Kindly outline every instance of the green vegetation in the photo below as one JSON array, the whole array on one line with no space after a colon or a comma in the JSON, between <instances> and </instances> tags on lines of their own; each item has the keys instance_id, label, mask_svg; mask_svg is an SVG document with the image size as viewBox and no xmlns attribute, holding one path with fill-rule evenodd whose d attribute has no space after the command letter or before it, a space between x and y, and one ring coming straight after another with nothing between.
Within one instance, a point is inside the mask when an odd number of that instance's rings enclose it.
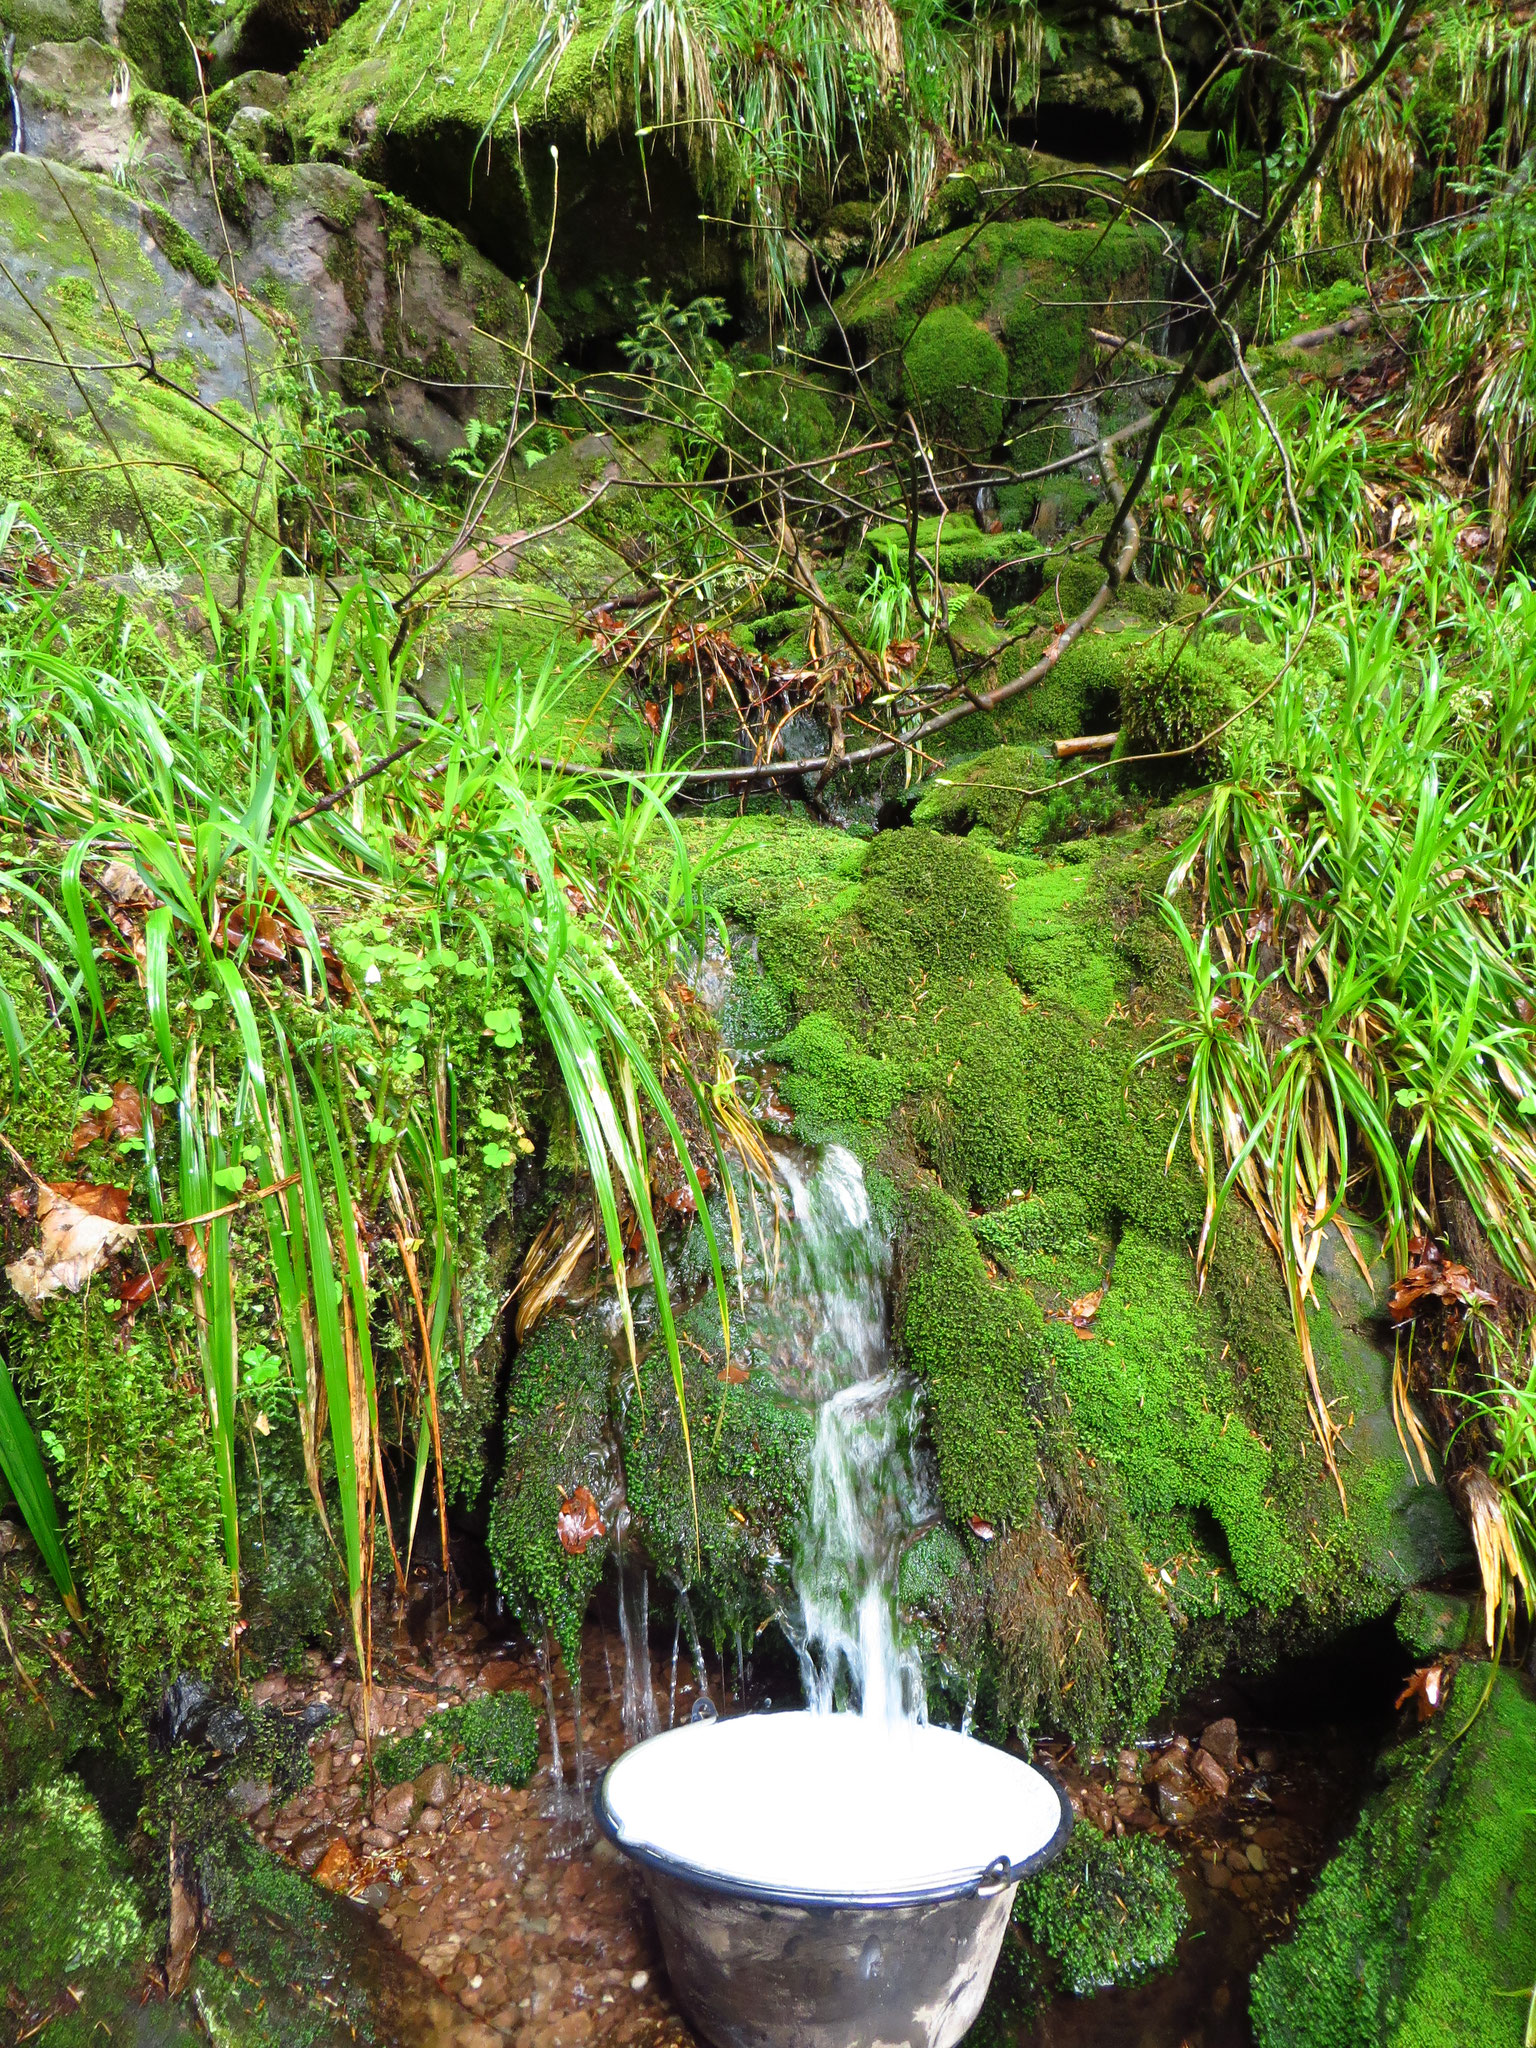
<instances>
[{"instance_id":1,"label":"green vegetation","mask_svg":"<svg viewBox=\"0 0 1536 2048\"><path fill-rule=\"evenodd\" d=\"M438 1712L412 1735L380 1745L375 1754L375 1770L385 1785L413 1779L433 1763L446 1763L466 1775L497 1786L522 1787L536 1768L539 1746L538 1715L532 1700L525 1692L497 1692Z\"/></svg>"},{"instance_id":2,"label":"green vegetation","mask_svg":"<svg viewBox=\"0 0 1536 2048\"><path fill-rule=\"evenodd\" d=\"M1059 1966L1064 1987L1080 1997L1111 1986L1129 1984L1169 1964L1189 1915L1179 1886L1177 1861L1163 1842L1139 1836L1108 1840L1090 1825L1079 1822L1059 1860L1021 1884L1013 1910L1038 1945Z\"/></svg>"},{"instance_id":3,"label":"green vegetation","mask_svg":"<svg viewBox=\"0 0 1536 2048\"><path fill-rule=\"evenodd\" d=\"M1253 2017L1259 2048L1338 2048L1367 2039L1402 2048L1451 2039L1479 2048L1519 2041L1536 1961L1536 1814L1517 1788L1529 1786L1536 1743L1536 1709L1516 1674L1462 1668L1442 1720L1386 1759L1383 1783L1302 1911L1296 1937L1265 1958L1254 1978Z\"/></svg>"}]
</instances>

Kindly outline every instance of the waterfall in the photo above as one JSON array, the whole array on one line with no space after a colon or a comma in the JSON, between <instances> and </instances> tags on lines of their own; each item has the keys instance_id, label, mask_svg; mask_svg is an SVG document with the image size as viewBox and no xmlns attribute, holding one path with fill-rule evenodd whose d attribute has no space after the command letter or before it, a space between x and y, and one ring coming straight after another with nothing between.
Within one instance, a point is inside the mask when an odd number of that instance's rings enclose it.
<instances>
[{"instance_id":1,"label":"waterfall","mask_svg":"<svg viewBox=\"0 0 1536 2048\"><path fill-rule=\"evenodd\" d=\"M899 1638L896 1578L903 1544L930 1509L916 1453L915 1390L890 1369L885 1304L888 1251L872 1216L861 1169L851 1153L834 1144L809 1177L789 1158L778 1159L795 1211L785 1282L802 1322L800 1353L806 1392L818 1400L807 1522L800 1535L794 1577L802 1611L796 1637L807 1703L818 1712L853 1706L872 1720L925 1720L926 1704L919 1654Z\"/></svg>"}]
</instances>

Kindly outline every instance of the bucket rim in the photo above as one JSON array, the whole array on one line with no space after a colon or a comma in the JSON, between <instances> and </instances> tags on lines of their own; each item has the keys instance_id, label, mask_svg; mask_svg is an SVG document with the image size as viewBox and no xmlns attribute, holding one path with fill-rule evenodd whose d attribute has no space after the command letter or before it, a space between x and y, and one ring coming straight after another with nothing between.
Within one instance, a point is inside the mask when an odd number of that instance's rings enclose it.
<instances>
[{"instance_id":1,"label":"bucket rim","mask_svg":"<svg viewBox=\"0 0 1536 2048\"><path fill-rule=\"evenodd\" d=\"M624 1841L607 1799L608 1781L616 1767L645 1743L623 1752L604 1768L593 1795L594 1814L599 1829L617 1850L645 1869L712 1896L781 1907L815 1911L884 1911L997 1894L1048 1865L1063 1851L1077 1819L1069 1796L1054 1772L1037 1762L1027 1763L1056 1793L1060 1809L1057 1827L1047 1842L1023 1859L1007 1863L1001 1856L974 1874L875 1893L802 1889L711 1871L648 1845ZM664 1730L646 1741L660 1741L675 1730Z\"/></svg>"}]
</instances>

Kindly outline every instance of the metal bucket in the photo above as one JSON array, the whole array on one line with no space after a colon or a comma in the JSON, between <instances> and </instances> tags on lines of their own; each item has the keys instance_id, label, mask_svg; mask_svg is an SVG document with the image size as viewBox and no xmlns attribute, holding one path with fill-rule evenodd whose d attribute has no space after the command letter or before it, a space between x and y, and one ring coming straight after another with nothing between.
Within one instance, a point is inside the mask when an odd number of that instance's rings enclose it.
<instances>
[{"instance_id":1,"label":"metal bucket","mask_svg":"<svg viewBox=\"0 0 1536 2048\"><path fill-rule=\"evenodd\" d=\"M951 2048L974 2022L986 1995L1020 1879L1054 1859L1074 1825L1071 1805L1055 1780L1038 1771L1054 1795L1059 1818L1051 1837L1014 1862L1003 1856L961 1878L901 1887L882 1894L809 1891L704 1869L646 1843L625 1839L609 1797L610 1781L625 1759L606 1771L596 1794L596 1818L605 1835L640 1867L650 1898L674 1994L691 2023L716 2048Z\"/></svg>"}]
</instances>

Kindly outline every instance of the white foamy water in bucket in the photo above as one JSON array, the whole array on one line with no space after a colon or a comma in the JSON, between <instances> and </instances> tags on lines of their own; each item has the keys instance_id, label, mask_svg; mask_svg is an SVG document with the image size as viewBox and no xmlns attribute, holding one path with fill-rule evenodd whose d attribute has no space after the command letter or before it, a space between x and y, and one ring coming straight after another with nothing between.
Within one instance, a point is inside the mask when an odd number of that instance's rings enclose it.
<instances>
[{"instance_id":1,"label":"white foamy water in bucket","mask_svg":"<svg viewBox=\"0 0 1536 2048\"><path fill-rule=\"evenodd\" d=\"M1015 1867L1045 1848L1063 1822L1060 1796L1044 1776L1014 1757L952 1731L913 1724L872 1724L864 1716L793 1713L748 1716L675 1730L622 1756L604 1782L607 1814L622 1843L726 1882L850 1900L939 1893L971 1883L1000 1860Z\"/></svg>"}]
</instances>

